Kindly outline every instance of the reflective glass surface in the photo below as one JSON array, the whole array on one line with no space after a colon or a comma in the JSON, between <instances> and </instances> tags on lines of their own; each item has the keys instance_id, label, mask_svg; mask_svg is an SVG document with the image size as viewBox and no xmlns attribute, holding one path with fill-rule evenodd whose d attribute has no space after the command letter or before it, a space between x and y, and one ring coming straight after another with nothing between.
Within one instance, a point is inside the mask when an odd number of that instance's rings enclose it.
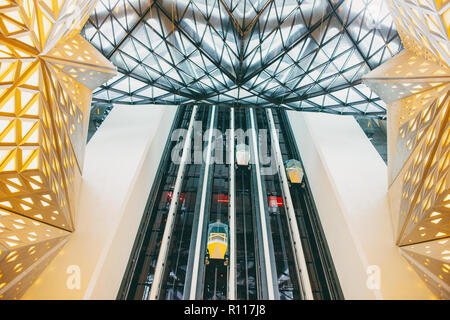
<instances>
[{"instance_id":1,"label":"reflective glass surface","mask_svg":"<svg viewBox=\"0 0 450 320\"><path fill-rule=\"evenodd\" d=\"M361 82L361 76L402 50L401 42L384 1L376 0L161 0L157 1L141 0L99 0L96 10L82 31L82 35L87 39L118 67L118 75L95 91L93 103L154 104L187 104L196 102L223 105L279 106L291 109L334 113L385 116L385 106L378 96Z\"/></svg>"}]
</instances>

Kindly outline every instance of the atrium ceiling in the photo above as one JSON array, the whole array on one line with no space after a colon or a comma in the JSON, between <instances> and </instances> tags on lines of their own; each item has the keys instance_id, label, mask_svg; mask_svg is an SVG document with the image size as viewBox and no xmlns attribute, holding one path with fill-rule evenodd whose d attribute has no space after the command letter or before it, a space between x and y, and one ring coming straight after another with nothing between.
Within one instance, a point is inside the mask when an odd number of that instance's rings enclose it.
<instances>
[{"instance_id":1,"label":"atrium ceiling","mask_svg":"<svg viewBox=\"0 0 450 320\"><path fill-rule=\"evenodd\" d=\"M118 67L118 75L94 91L93 104L183 104L200 103L236 106L256 106L267 107L278 106L297 110L385 117L386 107L379 97L361 82L362 76L403 49L394 24L384 1L375 0L125 0L99 0L96 9L82 31L82 35Z\"/></svg>"}]
</instances>

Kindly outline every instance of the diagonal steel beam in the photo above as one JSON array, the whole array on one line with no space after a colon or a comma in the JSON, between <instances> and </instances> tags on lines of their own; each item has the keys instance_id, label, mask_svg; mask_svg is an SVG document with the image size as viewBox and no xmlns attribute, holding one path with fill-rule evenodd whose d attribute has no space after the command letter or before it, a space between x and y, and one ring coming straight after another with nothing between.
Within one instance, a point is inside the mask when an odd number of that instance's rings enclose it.
<instances>
[{"instance_id":1,"label":"diagonal steel beam","mask_svg":"<svg viewBox=\"0 0 450 320\"><path fill-rule=\"evenodd\" d=\"M255 17L245 29L244 32L244 34L248 33L259 18L261 15L268 7L273 1L274 0L268 0L265 5L262 9Z\"/></svg>"},{"instance_id":2,"label":"diagonal steel beam","mask_svg":"<svg viewBox=\"0 0 450 320\"><path fill-rule=\"evenodd\" d=\"M336 11L336 9L331 2L331 0L327 0L336 18L339 22L341 24L342 28L349 39L363 60L370 70L372 70L373 69L365 56L362 52L355 40L353 38L348 31L345 25L340 17ZM339 7L343 2L342 0L336 7Z\"/></svg>"},{"instance_id":3,"label":"diagonal steel beam","mask_svg":"<svg viewBox=\"0 0 450 320\"><path fill-rule=\"evenodd\" d=\"M268 7L272 2L274 0L268 0L265 5L264 7L251 22L242 33L241 36L241 44L239 56L239 64L238 79L239 85L241 85L245 82L242 81L244 75L243 74L244 51L245 45L246 37L253 26L258 20L261 15Z\"/></svg>"},{"instance_id":4,"label":"diagonal steel beam","mask_svg":"<svg viewBox=\"0 0 450 320\"><path fill-rule=\"evenodd\" d=\"M236 77L233 74L216 62L214 58L206 51L200 46L197 43L192 37L184 28L180 26L179 22L177 20L173 19L173 24L177 31L178 31L190 42L215 66L224 74L231 80L234 82L232 83L237 83ZM157 0L154 0L154 3L163 14L170 20L172 20L171 15L168 14L164 9L158 2Z\"/></svg>"},{"instance_id":5,"label":"diagonal steel beam","mask_svg":"<svg viewBox=\"0 0 450 320\"><path fill-rule=\"evenodd\" d=\"M130 36L134 31L141 23L145 18L150 11L155 2L154 0L145 11L139 18L133 26L129 29L125 35L109 54L106 57L109 61L111 58L123 44ZM99 28L98 31L99 33Z\"/></svg>"},{"instance_id":6,"label":"diagonal steel beam","mask_svg":"<svg viewBox=\"0 0 450 320\"><path fill-rule=\"evenodd\" d=\"M243 36L243 32L241 28L240 27L239 23L236 19L232 13L226 5L223 0L219 0L219 1L222 5L229 16L231 20L232 20L236 27L238 34L242 36L241 37Z\"/></svg>"},{"instance_id":7,"label":"diagonal steel beam","mask_svg":"<svg viewBox=\"0 0 450 320\"><path fill-rule=\"evenodd\" d=\"M322 20L311 26L306 28L309 29L290 45L286 47L271 59L249 74L243 78L242 83L245 83L281 58L287 53L291 51L295 46L302 42L305 38L310 37L313 32L318 28L333 15L333 11L331 11L325 15Z\"/></svg>"}]
</instances>

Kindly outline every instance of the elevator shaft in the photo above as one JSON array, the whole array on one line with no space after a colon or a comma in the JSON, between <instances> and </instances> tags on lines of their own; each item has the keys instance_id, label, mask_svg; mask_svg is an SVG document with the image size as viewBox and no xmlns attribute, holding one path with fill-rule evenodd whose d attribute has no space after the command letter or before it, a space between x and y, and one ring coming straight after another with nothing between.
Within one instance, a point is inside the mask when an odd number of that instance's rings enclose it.
<instances>
[{"instance_id":1,"label":"elevator shaft","mask_svg":"<svg viewBox=\"0 0 450 320\"><path fill-rule=\"evenodd\" d=\"M168 175L161 174L155 182L150 200L138 234L145 235L138 238L122 286L121 298L134 299L203 299L207 300L238 299L242 300L255 299L337 299L342 297L337 279L309 189L306 176L300 185L289 184L285 164L288 159L301 159L293 141L284 111L277 109L228 108L216 106L179 107L176 123L160 166ZM182 157L175 164L173 157L177 155Z\"/></svg>"}]
</instances>

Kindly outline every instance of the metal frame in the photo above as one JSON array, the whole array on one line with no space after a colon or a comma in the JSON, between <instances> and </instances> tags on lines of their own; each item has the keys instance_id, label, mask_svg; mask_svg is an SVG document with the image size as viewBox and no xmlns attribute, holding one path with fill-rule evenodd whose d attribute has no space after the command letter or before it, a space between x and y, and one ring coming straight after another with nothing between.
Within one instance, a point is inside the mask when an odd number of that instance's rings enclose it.
<instances>
[{"instance_id":1,"label":"metal frame","mask_svg":"<svg viewBox=\"0 0 450 320\"><path fill-rule=\"evenodd\" d=\"M276 158L278 173L281 184L281 189L285 204L285 210L287 214L287 220L290 231L289 235L293 249L297 271L300 281L303 299L313 300L313 296L309 278L301 240L290 192L285 167L283 161L279 144L278 135L274 123L272 112L270 109L266 109L267 118L269 123L273 149Z\"/></svg>"},{"instance_id":2,"label":"metal frame","mask_svg":"<svg viewBox=\"0 0 450 320\"><path fill-rule=\"evenodd\" d=\"M234 108L230 108L230 124L229 147L230 151L229 178L229 223L230 237L229 241L230 245L229 273L228 282L228 300L235 300L236 298L236 237L236 229L235 225L236 223L235 200L235 139L234 135L235 123L235 112Z\"/></svg>"},{"instance_id":3,"label":"metal frame","mask_svg":"<svg viewBox=\"0 0 450 320\"><path fill-rule=\"evenodd\" d=\"M150 291L149 300L153 300L158 299L161 288L161 283L163 276L165 263L167 259L171 236L175 220L176 211L178 207L178 200L180 195L180 191L183 179L184 171L187 158L190 151L192 141L191 138L196 114L198 107L194 105L191 117L188 130L185 141L178 171L175 185L170 205L166 223L155 269L152 286Z\"/></svg>"},{"instance_id":4,"label":"metal frame","mask_svg":"<svg viewBox=\"0 0 450 320\"><path fill-rule=\"evenodd\" d=\"M157 201L158 190L161 185L162 179L165 173L164 170L164 161L169 155L171 151L171 134L181 120L185 107L186 106L179 106L173 122L163 151L160 159L158 168L144 211L131 253L122 282L117 295L117 300L125 300L130 298L130 287L132 283L132 278L136 270L139 260L139 256L141 252L147 230L149 227L151 216L155 205L158 205Z\"/></svg>"},{"instance_id":5,"label":"metal frame","mask_svg":"<svg viewBox=\"0 0 450 320\"><path fill-rule=\"evenodd\" d=\"M323 266L323 270L326 278L328 290L330 293L331 299L338 300L343 300L344 296L340 284L339 280L326 239L324 231L321 224L317 208L315 204L314 199L306 173L303 179L304 179L306 198L306 205L308 208L308 218L313 229L314 238L320 253L319 257ZM296 141L293 135L292 128L285 110L280 110L281 122L285 124L285 136L289 144L293 146L294 155L301 163L303 168L304 167Z\"/></svg>"},{"instance_id":6,"label":"metal frame","mask_svg":"<svg viewBox=\"0 0 450 320\"><path fill-rule=\"evenodd\" d=\"M95 92L93 101L106 103L137 104L155 103L160 104L178 104L199 103L235 106L276 106L288 109L339 114L354 114L384 117L386 112L384 103L360 82L362 74L369 71L403 48L391 18L386 15L384 4L375 6L376 0L360 8L353 4L354 0L327 1L313 4L295 0L286 0L282 3L269 0L259 4L244 0L233 7L229 1L219 0L207 2L191 0L183 3L155 0L137 9L132 0L120 0L113 8L107 3L96 11L87 24L83 34L109 58L117 64L121 76L108 83ZM129 10L139 16L129 28L120 24L123 4L129 4ZM332 93L349 88L353 97L360 96L359 100L338 97ZM325 95L337 102L334 104L318 104L313 97ZM378 17L375 29L370 27L372 17ZM327 59L322 58L330 46L334 48ZM379 15L370 13L374 10L378 10ZM347 56L346 62L340 61Z\"/></svg>"},{"instance_id":7,"label":"metal frame","mask_svg":"<svg viewBox=\"0 0 450 320\"><path fill-rule=\"evenodd\" d=\"M278 300L279 298L275 261L274 260L272 239L270 232L270 224L268 216L267 204L264 195L265 194L261 174L261 170L259 158L259 153L256 129L256 122L254 113L254 109L248 109L251 134L251 152L254 162L252 170L255 178L256 190L258 195L255 199L257 203L257 222L259 225L257 229L260 235L262 241L261 245L263 249L258 251L263 261L262 268L262 273L263 291L265 288L267 297L262 296L264 299L273 300Z\"/></svg>"},{"instance_id":8,"label":"metal frame","mask_svg":"<svg viewBox=\"0 0 450 320\"><path fill-rule=\"evenodd\" d=\"M198 295L200 290L201 281L197 281L202 278L200 276L203 264L201 261L202 253L204 246L203 240L205 236L205 230L207 226L205 223L207 216L207 206L210 202L206 200L210 195L209 183L210 178L212 150L212 142L213 130L215 126L216 112L217 107L213 105L211 112L209 123L209 130L207 150L207 154L203 164L204 168L202 179L203 181L201 187L200 205L198 213L198 220L196 233L193 230L191 241L191 248L190 250L188 270L190 270L191 278L188 285L185 285L185 292L184 294L185 298L192 300L198 299Z\"/></svg>"}]
</instances>

